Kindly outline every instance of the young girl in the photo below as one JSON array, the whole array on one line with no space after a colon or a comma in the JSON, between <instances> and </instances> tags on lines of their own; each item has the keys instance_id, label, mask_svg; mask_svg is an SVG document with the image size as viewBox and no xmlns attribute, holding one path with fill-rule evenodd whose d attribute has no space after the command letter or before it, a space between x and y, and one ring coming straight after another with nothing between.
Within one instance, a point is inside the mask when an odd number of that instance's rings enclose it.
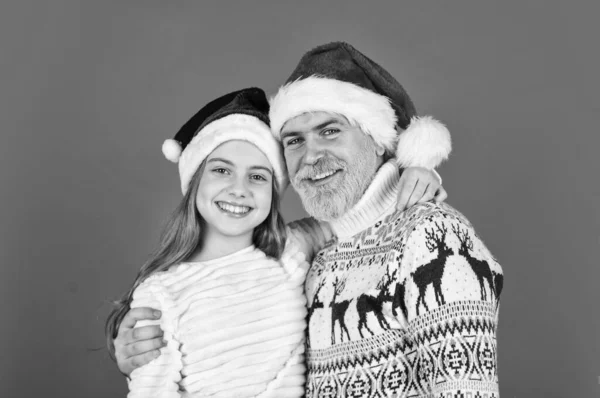
<instances>
[{"instance_id":1,"label":"young girl","mask_svg":"<svg viewBox=\"0 0 600 398\"><path fill-rule=\"evenodd\" d=\"M309 260L332 237L327 227L309 219L300 222L302 233L286 229L279 213L279 198L287 184L287 173L279 144L272 136L268 126L268 103L262 90L251 88L228 94L208 104L186 123L175 137L184 148L183 152L170 141L163 149L169 159L178 161L184 198L166 227L159 249L142 268L132 287L107 321L107 337L110 348L121 321L130 308L149 307L162 311L161 321L140 321L136 326L159 324L166 342L159 357L131 372L129 397L299 397L304 394L305 368L303 355L306 308L303 283Z\"/></svg>"}]
</instances>

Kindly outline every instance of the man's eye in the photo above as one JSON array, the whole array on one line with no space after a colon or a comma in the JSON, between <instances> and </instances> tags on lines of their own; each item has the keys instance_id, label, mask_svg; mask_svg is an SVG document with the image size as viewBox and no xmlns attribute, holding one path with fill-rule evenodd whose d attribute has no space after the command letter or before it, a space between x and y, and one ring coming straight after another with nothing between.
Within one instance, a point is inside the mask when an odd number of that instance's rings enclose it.
<instances>
[{"instance_id":1,"label":"man's eye","mask_svg":"<svg viewBox=\"0 0 600 398\"><path fill-rule=\"evenodd\" d=\"M300 143L300 139L298 138L293 138L286 141L286 146L292 146Z\"/></svg>"},{"instance_id":2,"label":"man's eye","mask_svg":"<svg viewBox=\"0 0 600 398\"><path fill-rule=\"evenodd\" d=\"M259 181L267 181L267 180L264 176L257 174L251 175L251 179Z\"/></svg>"},{"instance_id":3,"label":"man's eye","mask_svg":"<svg viewBox=\"0 0 600 398\"><path fill-rule=\"evenodd\" d=\"M323 136L324 135L332 135L340 132L340 130L335 128L329 128L322 131Z\"/></svg>"}]
</instances>

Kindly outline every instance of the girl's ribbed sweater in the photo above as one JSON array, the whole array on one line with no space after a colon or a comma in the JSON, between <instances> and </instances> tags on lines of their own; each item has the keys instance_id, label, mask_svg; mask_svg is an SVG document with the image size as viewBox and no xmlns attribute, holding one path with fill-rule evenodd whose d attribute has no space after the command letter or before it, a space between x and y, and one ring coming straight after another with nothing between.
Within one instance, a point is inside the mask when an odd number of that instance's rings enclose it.
<instances>
[{"instance_id":1,"label":"girl's ribbed sweater","mask_svg":"<svg viewBox=\"0 0 600 398\"><path fill-rule=\"evenodd\" d=\"M167 345L160 350L162 354L150 363L132 371L129 398L140 397L299 397L303 395L305 379L304 342L306 302L302 286L308 265L296 242L289 240L280 262L269 258L261 251L252 246L227 256L210 261L182 263L148 278L135 290L131 307L151 307L162 311L161 320L138 322L136 327L160 323Z\"/></svg>"}]
</instances>

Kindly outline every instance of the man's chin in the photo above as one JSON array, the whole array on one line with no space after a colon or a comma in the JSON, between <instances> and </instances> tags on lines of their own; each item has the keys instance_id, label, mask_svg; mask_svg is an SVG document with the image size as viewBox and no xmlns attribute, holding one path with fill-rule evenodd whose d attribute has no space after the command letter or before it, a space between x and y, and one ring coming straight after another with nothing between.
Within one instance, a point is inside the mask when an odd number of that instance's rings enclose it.
<instances>
[{"instance_id":1,"label":"man's chin","mask_svg":"<svg viewBox=\"0 0 600 398\"><path fill-rule=\"evenodd\" d=\"M326 212L323 211L319 209L315 209L315 211L312 211L306 210L309 215L310 216L319 221L328 222L332 222L338 219L339 217L336 213Z\"/></svg>"},{"instance_id":2,"label":"man's chin","mask_svg":"<svg viewBox=\"0 0 600 398\"><path fill-rule=\"evenodd\" d=\"M322 195L318 198L305 198L300 195L305 211L311 216L318 220L330 222L340 218L346 212L348 207L346 203L334 203L334 195Z\"/></svg>"}]
</instances>

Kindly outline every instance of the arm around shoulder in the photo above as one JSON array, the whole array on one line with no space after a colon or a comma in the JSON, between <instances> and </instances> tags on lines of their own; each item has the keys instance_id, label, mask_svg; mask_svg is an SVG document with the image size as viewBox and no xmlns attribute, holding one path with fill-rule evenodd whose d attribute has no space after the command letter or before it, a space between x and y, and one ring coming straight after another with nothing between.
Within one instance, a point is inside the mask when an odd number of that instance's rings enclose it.
<instances>
[{"instance_id":1,"label":"arm around shoulder","mask_svg":"<svg viewBox=\"0 0 600 398\"><path fill-rule=\"evenodd\" d=\"M159 324L164 332L163 337L167 345L160 350L160 356L149 363L134 370L130 376L128 397L152 397L171 398L180 397L179 384L181 377L182 361L179 349L180 345L177 339L177 322L176 307L168 292L161 282L160 278L152 275L135 290L131 307L151 307L161 311L162 315L161 320L151 321L139 321L136 326Z\"/></svg>"}]
</instances>

